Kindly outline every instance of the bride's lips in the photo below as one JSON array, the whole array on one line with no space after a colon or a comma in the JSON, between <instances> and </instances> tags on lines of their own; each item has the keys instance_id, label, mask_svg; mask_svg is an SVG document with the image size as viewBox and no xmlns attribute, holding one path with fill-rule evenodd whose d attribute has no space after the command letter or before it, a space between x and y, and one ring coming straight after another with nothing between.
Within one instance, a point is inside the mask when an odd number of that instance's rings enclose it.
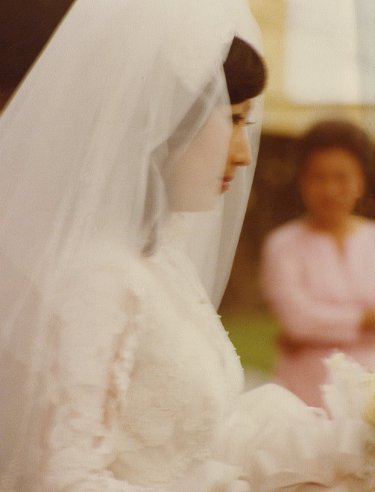
<instances>
[{"instance_id":1,"label":"bride's lips","mask_svg":"<svg viewBox=\"0 0 375 492\"><path fill-rule=\"evenodd\" d=\"M222 192L226 191L228 190L230 186L230 182L232 181L234 177L230 175L227 175L222 178L222 184L221 188Z\"/></svg>"}]
</instances>

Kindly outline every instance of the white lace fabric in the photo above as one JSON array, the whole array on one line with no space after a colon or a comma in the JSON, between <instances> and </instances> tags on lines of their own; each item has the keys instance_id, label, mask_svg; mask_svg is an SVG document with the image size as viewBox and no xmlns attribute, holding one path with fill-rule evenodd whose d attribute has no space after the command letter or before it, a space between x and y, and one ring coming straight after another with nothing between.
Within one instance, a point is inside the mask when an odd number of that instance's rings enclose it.
<instances>
[{"instance_id":1,"label":"white lace fabric","mask_svg":"<svg viewBox=\"0 0 375 492\"><path fill-rule=\"evenodd\" d=\"M213 446L220 424L232 410L231 406L242 386L242 372L238 359L193 270L187 267L187 259L172 247L167 251L163 248L155 257L144 260L145 265L134 264L129 268L129 261L118 263L116 268L103 266L96 259L87 273L80 271L63 283L55 299L57 310L53 323L60 323L57 337L52 337L47 416L43 439L47 444L44 449L42 479L46 491L54 487L58 490L82 491L89 487L99 491L105 485L107 491L128 490L127 484L158 488L166 487L183 476L197 463L212 460ZM185 300L190 300L191 311L183 310Z\"/></svg>"},{"instance_id":2,"label":"white lace fabric","mask_svg":"<svg viewBox=\"0 0 375 492\"><path fill-rule=\"evenodd\" d=\"M362 482L355 479L362 466L360 419L339 419L332 422L321 412L309 408L288 392L272 384L242 395L243 374L238 358L207 296L193 267L180 247L181 223L173 223L158 253L142 260L128 255L113 244L95 245L62 282L51 301L54 307L49 340L48 387L44 404L43 432L39 439L42 455L37 487L38 492L92 492L152 491L197 492L261 490L265 492L301 490L357 491ZM2 492L16 491L4 479Z\"/></svg>"},{"instance_id":3,"label":"white lace fabric","mask_svg":"<svg viewBox=\"0 0 375 492\"><path fill-rule=\"evenodd\" d=\"M299 399L273 384L242 395L243 373L236 353L211 305L194 269L180 247L181 222L173 222L159 253L140 262L127 258L111 244L112 266L103 267L106 247L91 262L86 275L78 274L82 282L64 283L56 300L59 307L58 319L63 323L59 341L51 353L55 355L50 366L49 418L46 422L43 470L44 490L65 490L70 492L139 490L214 491L218 482L224 491L253 489L268 492L280 490L308 490L324 486L327 490L356 491L362 483L358 478L363 467L362 438L362 421L357 418L330 420L322 411L306 407Z\"/></svg>"},{"instance_id":4,"label":"white lace fabric","mask_svg":"<svg viewBox=\"0 0 375 492\"><path fill-rule=\"evenodd\" d=\"M126 396L127 382L133 362L136 339L135 331L136 313L133 307L135 295L126 285L126 280L120 277L120 271L116 272L99 264L90 272L76 272L80 282L74 275L61 284L61 289L55 296L56 309L53 323L61 325L55 328L56 335L50 347L50 366L47 416L44 440L46 445L43 451L42 472L45 489L80 490L90 484L98 490L106 484L106 488L113 482L110 490L126 490L124 485L116 484L111 474L105 471L113 458L115 431L113 421L115 403L114 396L121 389Z\"/></svg>"}]
</instances>

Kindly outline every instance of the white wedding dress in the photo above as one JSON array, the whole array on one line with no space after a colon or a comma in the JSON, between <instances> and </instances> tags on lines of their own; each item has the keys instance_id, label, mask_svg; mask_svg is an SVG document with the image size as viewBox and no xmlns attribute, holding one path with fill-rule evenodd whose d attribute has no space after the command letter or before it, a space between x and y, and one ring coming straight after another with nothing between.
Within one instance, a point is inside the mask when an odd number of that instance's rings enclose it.
<instances>
[{"instance_id":1,"label":"white wedding dress","mask_svg":"<svg viewBox=\"0 0 375 492\"><path fill-rule=\"evenodd\" d=\"M49 376L43 444L43 490L71 492L105 491L110 492L160 491L167 490L192 492L235 491L315 490L317 483L325 490L360 490L351 473L355 474L362 466L358 422L332 423L320 411L308 408L295 397L273 384L242 395L243 373L239 359L192 266L179 246L179 230L174 221L158 252L152 256L137 260L128 258L112 243L91 248L85 259L86 267L68 274L54 299L55 308L51 324Z\"/></svg>"}]
</instances>

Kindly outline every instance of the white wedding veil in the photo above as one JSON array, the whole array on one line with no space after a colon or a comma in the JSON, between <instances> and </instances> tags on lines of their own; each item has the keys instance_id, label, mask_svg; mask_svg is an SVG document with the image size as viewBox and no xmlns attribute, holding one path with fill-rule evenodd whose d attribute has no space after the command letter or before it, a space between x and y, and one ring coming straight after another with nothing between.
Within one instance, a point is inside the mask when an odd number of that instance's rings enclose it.
<instances>
[{"instance_id":1,"label":"white wedding veil","mask_svg":"<svg viewBox=\"0 0 375 492\"><path fill-rule=\"evenodd\" d=\"M0 120L0 279L0 491L33 491L28 482L41 464L40 447L42 419L47 418L42 412L47 374L49 326L54 322L48 305L60 275L85 257L85 251L101 240L116 244L131 254L152 254L157 247L159 234L170 211L166 181L173 171L173 165L195 139L214 112L225 120L229 115L223 64L234 36L239 36L260 52L259 32L244 0L77 0L4 111ZM254 165L240 170L231 190L212 210L189 214L192 241L188 249L214 302L218 303L228 277L239 235L251 185ZM251 116L256 122L250 133L253 163L256 158L260 130L261 104L255 100ZM215 159L220 149L219 164L224 170L229 133L224 127L217 148L208 149Z\"/></svg>"},{"instance_id":2,"label":"white wedding veil","mask_svg":"<svg viewBox=\"0 0 375 492\"><path fill-rule=\"evenodd\" d=\"M215 307L218 308L226 287L230 274L246 211L257 159L263 111L263 99L261 95L252 99L249 120L251 124L248 128L248 135L251 152L251 166L236 169L236 178L215 209L208 212L192 214L190 218L192 226L188 248L190 255L197 267L202 282L206 288ZM248 1L241 1L228 2L227 8L229 13L226 19L234 22L234 33L253 47L258 53L262 53L261 35L258 26L250 13Z\"/></svg>"}]
</instances>

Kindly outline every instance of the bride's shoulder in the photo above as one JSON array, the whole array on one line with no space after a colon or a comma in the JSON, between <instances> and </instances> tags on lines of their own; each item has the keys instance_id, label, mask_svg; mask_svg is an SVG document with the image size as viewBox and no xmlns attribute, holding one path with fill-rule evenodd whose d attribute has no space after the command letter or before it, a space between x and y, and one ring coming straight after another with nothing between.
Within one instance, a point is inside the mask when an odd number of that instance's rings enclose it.
<instances>
[{"instance_id":1,"label":"bride's shoulder","mask_svg":"<svg viewBox=\"0 0 375 492\"><path fill-rule=\"evenodd\" d=\"M147 274L141 260L134 254L129 253L117 243L106 241L99 241L81 249L57 277L53 290L54 304L61 306L68 304L75 304L92 308L96 310L115 305L124 305L127 299L142 299L147 283Z\"/></svg>"}]
</instances>

